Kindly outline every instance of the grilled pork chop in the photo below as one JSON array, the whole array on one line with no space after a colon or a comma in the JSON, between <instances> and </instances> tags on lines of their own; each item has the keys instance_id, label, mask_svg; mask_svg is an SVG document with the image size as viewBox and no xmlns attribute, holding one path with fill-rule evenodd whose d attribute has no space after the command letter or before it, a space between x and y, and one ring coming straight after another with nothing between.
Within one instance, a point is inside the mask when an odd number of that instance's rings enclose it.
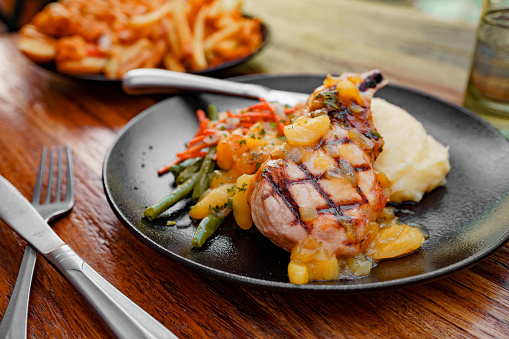
<instances>
[{"instance_id":1,"label":"grilled pork chop","mask_svg":"<svg viewBox=\"0 0 509 339\"><path fill-rule=\"evenodd\" d=\"M386 198L372 166L383 145L383 140L374 128L371 117L370 101L376 91L387 83L377 69L360 75L346 74L336 78L329 76L320 87L313 92L300 114L312 117L327 114L330 120L330 126L325 136L311 146L303 147L284 145L285 152L274 152L257 173L254 182L254 189L250 198L253 220L257 228L275 244L289 251L297 244L310 236L323 244L324 248L338 256L353 256L361 250L367 224L375 221L387 202Z\"/></svg>"}]
</instances>

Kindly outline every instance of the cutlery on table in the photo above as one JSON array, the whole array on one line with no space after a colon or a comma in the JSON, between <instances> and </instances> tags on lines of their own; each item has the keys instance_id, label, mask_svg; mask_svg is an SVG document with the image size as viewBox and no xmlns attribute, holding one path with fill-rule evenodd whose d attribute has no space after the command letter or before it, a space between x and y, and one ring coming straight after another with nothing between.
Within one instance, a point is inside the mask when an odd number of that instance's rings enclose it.
<instances>
[{"instance_id":1,"label":"cutlery on table","mask_svg":"<svg viewBox=\"0 0 509 339\"><path fill-rule=\"evenodd\" d=\"M72 163L72 155L70 146L66 146L66 158L65 181L63 171L63 146L58 146L57 170L55 179L54 163L55 155L55 148L51 147L47 177L45 174L46 167L47 149L43 147L39 169L31 203L45 221L49 222L68 213L74 205L74 179ZM24 253L14 288L6 310L0 324L0 338L26 338L27 334L27 323L29 299L31 284L37 256L37 252L27 243ZM56 188L54 196L52 194L53 184L54 180ZM47 183L45 192L43 196L44 182ZM65 192L62 190L65 182Z\"/></svg>"},{"instance_id":2,"label":"cutlery on table","mask_svg":"<svg viewBox=\"0 0 509 339\"><path fill-rule=\"evenodd\" d=\"M87 264L57 235L36 210L10 182L0 175L0 196L2 200L0 204L0 218L20 235L62 274L84 297L89 304L103 320L113 334L120 338L177 338L174 334L109 283Z\"/></svg>"},{"instance_id":3,"label":"cutlery on table","mask_svg":"<svg viewBox=\"0 0 509 339\"><path fill-rule=\"evenodd\" d=\"M129 70L122 79L122 86L124 91L128 94L174 93L178 91L207 92L231 95L245 97L255 99L263 98L271 102L277 102L281 104L294 105L300 102L304 102L308 99L309 94L277 90L272 89L265 86L248 83L242 83L191 74L160 69L142 69Z\"/></svg>"}]
</instances>

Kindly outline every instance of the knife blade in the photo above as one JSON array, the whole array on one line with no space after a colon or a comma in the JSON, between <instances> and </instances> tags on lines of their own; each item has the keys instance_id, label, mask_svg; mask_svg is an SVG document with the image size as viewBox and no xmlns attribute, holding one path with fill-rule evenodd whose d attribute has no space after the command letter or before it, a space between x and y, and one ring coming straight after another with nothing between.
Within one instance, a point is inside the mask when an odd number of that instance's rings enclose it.
<instances>
[{"instance_id":1,"label":"knife blade","mask_svg":"<svg viewBox=\"0 0 509 339\"><path fill-rule=\"evenodd\" d=\"M272 89L268 87L249 83L242 83L186 73L177 72L160 69L135 69L127 72L123 77L122 82L123 91L129 94L145 94L168 93L175 93L179 91L206 92L224 94L245 97L253 99L263 98L271 102L277 102L281 104L293 106L298 103L307 101L309 94L278 90Z\"/></svg>"},{"instance_id":2,"label":"knife blade","mask_svg":"<svg viewBox=\"0 0 509 339\"><path fill-rule=\"evenodd\" d=\"M44 255L66 244L63 241L46 223L36 210L14 186L4 178L0 176L0 197L2 197L2 202L0 205L0 218L4 220L8 225L16 225L15 231L36 249L40 253Z\"/></svg>"},{"instance_id":3,"label":"knife blade","mask_svg":"<svg viewBox=\"0 0 509 339\"><path fill-rule=\"evenodd\" d=\"M80 258L52 229L18 190L7 180L0 175L0 196L2 200L0 204L0 218L28 242L71 282L83 295L92 308L99 314L113 334L120 338L177 338L174 334L109 283Z\"/></svg>"}]
</instances>

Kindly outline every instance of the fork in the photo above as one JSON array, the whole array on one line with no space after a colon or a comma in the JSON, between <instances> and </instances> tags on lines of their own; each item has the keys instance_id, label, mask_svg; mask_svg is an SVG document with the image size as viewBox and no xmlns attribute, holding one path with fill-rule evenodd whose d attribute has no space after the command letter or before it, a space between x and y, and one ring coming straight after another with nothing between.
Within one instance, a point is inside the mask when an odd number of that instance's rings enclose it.
<instances>
[{"instance_id":1,"label":"fork","mask_svg":"<svg viewBox=\"0 0 509 339\"><path fill-rule=\"evenodd\" d=\"M71 147L68 144L65 151L66 157L65 181L63 171L63 147L59 144L58 149L56 176L56 182L53 184L55 173L54 159L55 157L55 148L51 147L47 177L46 190L43 196L47 158L47 148L43 147L39 169L31 203L46 222L52 221L61 216L70 212L74 205L74 179ZM33 273L37 257L37 253L31 246L27 244L22 260L16 283L6 310L0 324L0 338L23 339L27 338L27 324L29 297ZM63 186L65 182L65 191L62 197ZM54 186L56 186L55 195L52 194Z\"/></svg>"}]
</instances>

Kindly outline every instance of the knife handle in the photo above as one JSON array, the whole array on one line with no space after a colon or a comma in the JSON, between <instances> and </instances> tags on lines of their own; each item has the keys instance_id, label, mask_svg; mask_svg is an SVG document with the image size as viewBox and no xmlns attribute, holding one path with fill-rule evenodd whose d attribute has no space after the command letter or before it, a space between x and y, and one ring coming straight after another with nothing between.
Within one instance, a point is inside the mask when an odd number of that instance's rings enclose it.
<instances>
[{"instance_id":1,"label":"knife handle","mask_svg":"<svg viewBox=\"0 0 509 339\"><path fill-rule=\"evenodd\" d=\"M159 69L151 69L143 68L129 71L123 76L122 85L124 92L128 94L144 94L167 93L176 93L178 90L183 91L208 92L232 95L246 97L256 99L266 97L270 89L260 85L241 83L192 74Z\"/></svg>"},{"instance_id":2,"label":"knife handle","mask_svg":"<svg viewBox=\"0 0 509 339\"><path fill-rule=\"evenodd\" d=\"M112 332L119 338L177 338L174 334L123 294L96 272L67 245L65 245L44 255L74 286L85 298L90 305L100 316Z\"/></svg>"},{"instance_id":3,"label":"knife handle","mask_svg":"<svg viewBox=\"0 0 509 339\"><path fill-rule=\"evenodd\" d=\"M10 299L0 324L0 338L7 339L23 339L27 338L27 317L29 305L29 299L34 269L38 253L31 246L27 244L24 253L14 288L11 295Z\"/></svg>"}]
</instances>

